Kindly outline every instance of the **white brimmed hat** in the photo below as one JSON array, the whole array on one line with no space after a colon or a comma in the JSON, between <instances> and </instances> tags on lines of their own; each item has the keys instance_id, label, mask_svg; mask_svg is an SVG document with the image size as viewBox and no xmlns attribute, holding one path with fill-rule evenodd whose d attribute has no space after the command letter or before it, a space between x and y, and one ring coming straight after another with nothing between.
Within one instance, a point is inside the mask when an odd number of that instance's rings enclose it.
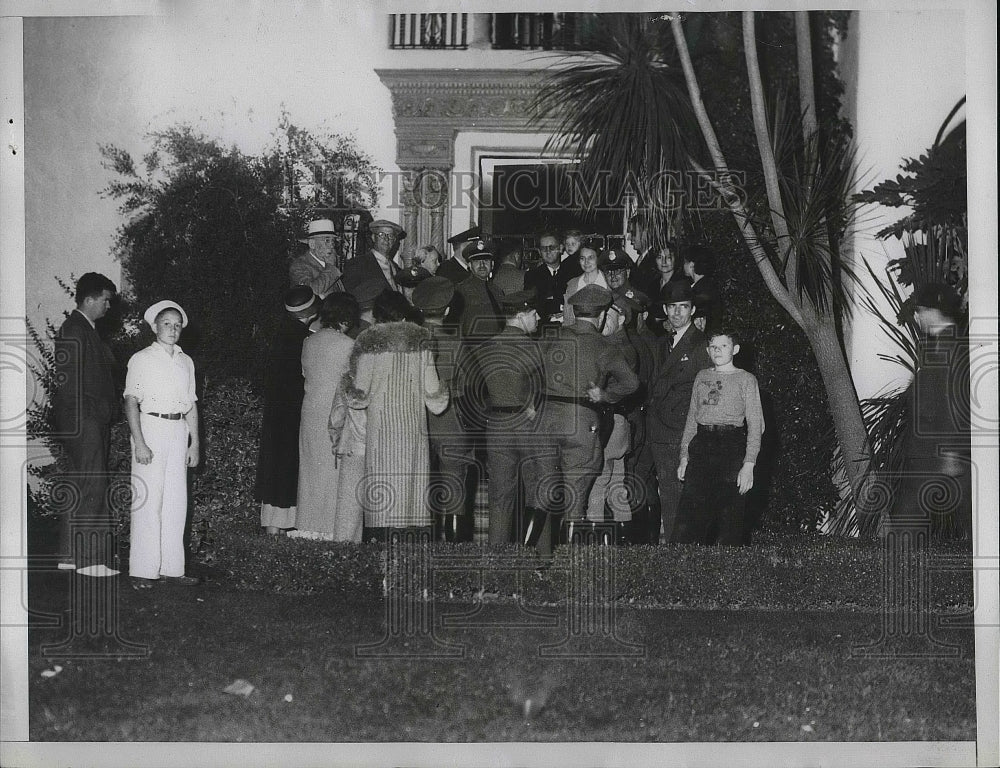
<instances>
[{"instance_id":1,"label":"white brimmed hat","mask_svg":"<svg viewBox=\"0 0 1000 768\"><path fill-rule=\"evenodd\" d=\"M143 318L151 328L155 329L154 325L157 316L166 309L174 309L179 312L182 322L182 328L187 326L188 320L186 313L180 305L171 300L162 300L150 306L143 314Z\"/></svg>"},{"instance_id":2,"label":"white brimmed hat","mask_svg":"<svg viewBox=\"0 0 1000 768\"><path fill-rule=\"evenodd\" d=\"M335 235L336 232L333 221L329 219L317 219L309 222L307 226L307 231L303 238L299 240L303 242L308 242L308 238L325 235Z\"/></svg>"}]
</instances>

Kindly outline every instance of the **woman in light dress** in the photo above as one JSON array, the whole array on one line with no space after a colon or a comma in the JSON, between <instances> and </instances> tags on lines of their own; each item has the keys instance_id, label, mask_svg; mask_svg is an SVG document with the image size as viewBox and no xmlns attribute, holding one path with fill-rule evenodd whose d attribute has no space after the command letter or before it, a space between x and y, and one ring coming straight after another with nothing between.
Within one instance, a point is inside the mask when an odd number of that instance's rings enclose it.
<instances>
[{"instance_id":1,"label":"woman in light dress","mask_svg":"<svg viewBox=\"0 0 1000 768\"><path fill-rule=\"evenodd\" d=\"M299 468L295 530L289 532L288 536L339 541L361 541L360 517L341 502L341 488L345 480L329 430L329 422L339 384L348 366L354 341L346 334L359 320L358 302L348 293L333 293L324 300L319 315L320 329L304 341L302 351L302 369L305 391L301 413L299 436Z\"/></svg>"}]
</instances>

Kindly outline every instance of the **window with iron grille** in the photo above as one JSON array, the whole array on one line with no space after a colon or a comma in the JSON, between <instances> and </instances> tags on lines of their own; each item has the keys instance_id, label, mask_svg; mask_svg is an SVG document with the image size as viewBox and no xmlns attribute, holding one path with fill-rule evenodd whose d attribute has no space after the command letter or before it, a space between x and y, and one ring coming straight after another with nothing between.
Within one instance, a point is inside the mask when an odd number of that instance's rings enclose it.
<instances>
[{"instance_id":1,"label":"window with iron grille","mask_svg":"<svg viewBox=\"0 0 1000 768\"><path fill-rule=\"evenodd\" d=\"M429 14L390 14L391 26L390 49L466 49L468 45L468 13L431 13Z\"/></svg>"}]
</instances>

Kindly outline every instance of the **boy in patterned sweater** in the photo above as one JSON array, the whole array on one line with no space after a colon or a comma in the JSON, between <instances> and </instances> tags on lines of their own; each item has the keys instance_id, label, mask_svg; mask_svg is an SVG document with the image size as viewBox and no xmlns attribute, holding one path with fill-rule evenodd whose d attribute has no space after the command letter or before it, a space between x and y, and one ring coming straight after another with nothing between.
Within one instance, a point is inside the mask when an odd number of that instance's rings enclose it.
<instances>
[{"instance_id":1,"label":"boy in patterned sweater","mask_svg":"<svg viewBox=\"0 0 1000 768\"><path fill-rule=\"evenodd\" d=\"M684 484L679 506L674 542L708 544L741 545L744 539L745 495L753 486L753 474L764 428L762 409L757 380L754 375L734 365L733 359L740 349L738 335L729 328L714 333L709 339L708 354L715 367L699 371L694 382L688 415L681 443L678 477Z\"/></svg>"}]
</instances>

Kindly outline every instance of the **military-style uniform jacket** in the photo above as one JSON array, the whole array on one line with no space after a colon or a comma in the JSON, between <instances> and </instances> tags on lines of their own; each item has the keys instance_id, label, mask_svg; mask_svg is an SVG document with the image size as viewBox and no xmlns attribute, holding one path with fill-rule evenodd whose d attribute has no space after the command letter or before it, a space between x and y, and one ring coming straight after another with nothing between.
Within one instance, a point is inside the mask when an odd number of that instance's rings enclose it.
<instances>
[{"instance_id":1,"label":"military-style uniform jacket","mask_svg":"<svg viewBox=\"0 0 1000 768\"><path fill-rule=\"evenodd\" d=\"M586 402L588 388L593 385L603 388L607 403L616 403L636 390L639 384L638 378L626 360L623 351L586 320L578 320L571 326L557 327L552 334L543 338L540 342L545 373L545 392L547 397L572 398Z\"/></svg>"}]
</instances>

